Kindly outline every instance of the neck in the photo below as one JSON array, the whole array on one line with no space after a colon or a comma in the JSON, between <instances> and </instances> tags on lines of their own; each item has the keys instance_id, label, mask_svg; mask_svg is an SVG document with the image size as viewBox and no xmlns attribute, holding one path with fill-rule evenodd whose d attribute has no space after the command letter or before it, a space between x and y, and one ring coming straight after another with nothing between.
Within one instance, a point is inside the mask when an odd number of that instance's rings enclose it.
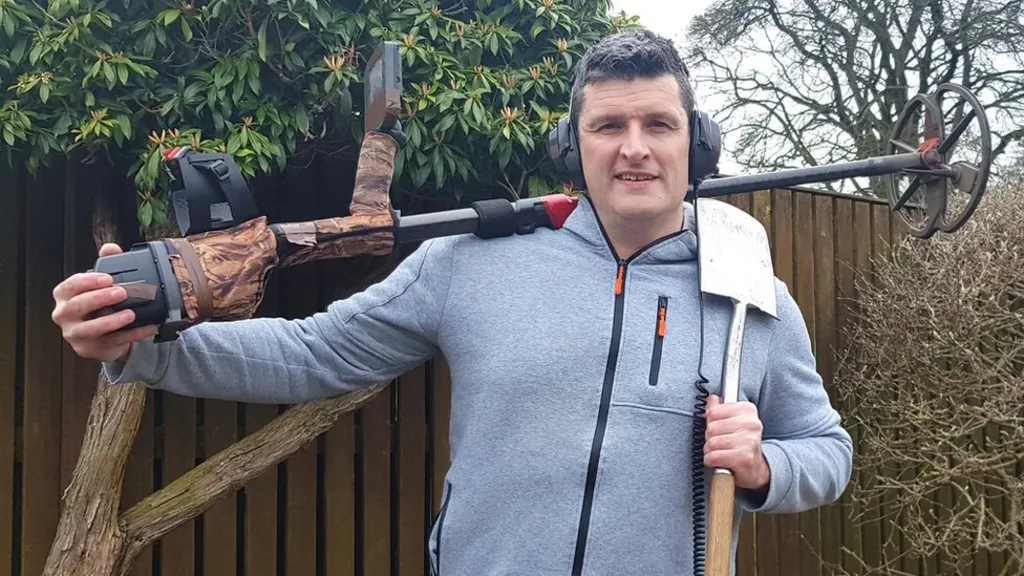
<instances>
[{"instance_id":1,"label":"neck","mask_svg":"<svg viewBox=\"0 0 1024 576\"><path fill-rule=\"evenodd\" d=\"M682 206L679 211L650 219L625 220L614 215L600 216L608 238L617 256L622 259L627 259L641 250L646 246L664 237L678 232L683 228L684 210Z\"/></svg>"}]
</instances>

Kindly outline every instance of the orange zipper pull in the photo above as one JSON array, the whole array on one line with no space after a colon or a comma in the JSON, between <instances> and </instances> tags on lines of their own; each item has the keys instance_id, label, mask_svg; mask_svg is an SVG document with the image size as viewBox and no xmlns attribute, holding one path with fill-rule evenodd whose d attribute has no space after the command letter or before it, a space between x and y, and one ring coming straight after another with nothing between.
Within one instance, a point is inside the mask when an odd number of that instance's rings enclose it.
<instances>
[{"instance_id":1,"label":"orange zipper pull","mask_svg":"<svg viewBox=\"0 0 1024 576\"><path fill-rule=\"evenodd\" d=\"M623 290L624 277L625 269L625 264L620 262L619 264L617 277L615 287L615 295L621 295Z\"/></svg>"},{"instance_id":2,"label":"orange zipper pull","mask_svg":"<svg viewBox=\"0 0 1024 576\"><path fill-rule=\"evenodd\" d=\"M663 301L659 304L658 321L658 328L657 332L659 337L664 338L666 331L666 316L667 304Z\"/></svg>"}]
</instances>

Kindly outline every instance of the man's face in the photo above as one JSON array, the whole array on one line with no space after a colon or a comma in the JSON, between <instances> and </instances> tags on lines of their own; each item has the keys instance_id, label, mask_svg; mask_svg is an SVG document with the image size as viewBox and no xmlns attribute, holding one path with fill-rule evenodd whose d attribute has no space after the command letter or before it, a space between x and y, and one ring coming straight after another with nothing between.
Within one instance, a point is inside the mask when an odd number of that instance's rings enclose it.
<instances>
[{"instance_id":1,"label":"man's face","mask_svg":"<svg viewBox=\"0 0 1024 576\"><path fill-rule=\"evenodd\" d=\"M585 88L578 135L583 169L588 191L602 217L616 217L623 220L652 220L681 217L681 206L686 194L688 179L688 120L675 79L667 75L655 79L607 80L589 84Z\"/></svg>"}]
</instances>

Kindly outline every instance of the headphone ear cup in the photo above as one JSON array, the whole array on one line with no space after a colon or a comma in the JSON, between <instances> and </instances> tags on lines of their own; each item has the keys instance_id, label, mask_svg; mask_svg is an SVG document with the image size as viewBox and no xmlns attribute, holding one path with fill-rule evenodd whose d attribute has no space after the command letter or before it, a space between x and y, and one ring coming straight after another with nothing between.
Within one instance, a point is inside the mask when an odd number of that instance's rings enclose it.
<instances>
[{"instance_id":1,"label":"headphone ear cup","mask_svg":"<svg viewBox=\"0 0 1024 576\"><path fill-rule=\"evenodd\" d=\"M690 121L689 178L690 183L700 181L718 172L718 166L721 150L721 131L719 125L705 113L695 109L691 114Z\"/></svg>"},{"instance_id":2,"label":"headphone ear cup","mask_svg":"<svg viewBox=\"0 0 1024 576\"><path fill-rule=\"evenodd\" d=\"M549 133L548 142L549 155L560 178L571 182L574 189L585 189L585 185L577 140L568 115L560 118L555 128Z\"/></svg>"}]
</instances>

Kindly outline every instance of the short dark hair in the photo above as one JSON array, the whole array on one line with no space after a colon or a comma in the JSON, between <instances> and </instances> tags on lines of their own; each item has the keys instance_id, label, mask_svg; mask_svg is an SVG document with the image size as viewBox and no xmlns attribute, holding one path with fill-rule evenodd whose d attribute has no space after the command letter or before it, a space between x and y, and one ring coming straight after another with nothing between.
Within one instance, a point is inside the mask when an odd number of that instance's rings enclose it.
<instances>
[{"instance_id":1,"label":"short dark hair","mask_svg":"<svg viewBox=\"0 0 1024 576\"><path fill-rule=\"evenodd\" d=\"M672 75L678 84L680 97L688 120L694 108L694 96L688 70L672 41L643 27L629 29L606 37L595 44L585 53L575 70L570 103L570 120L573 126L577 127L584 100L583 87L591 83L608 79L631 80L637 78L654 78L666 75Z\"/></svg>"}]
</instances>

